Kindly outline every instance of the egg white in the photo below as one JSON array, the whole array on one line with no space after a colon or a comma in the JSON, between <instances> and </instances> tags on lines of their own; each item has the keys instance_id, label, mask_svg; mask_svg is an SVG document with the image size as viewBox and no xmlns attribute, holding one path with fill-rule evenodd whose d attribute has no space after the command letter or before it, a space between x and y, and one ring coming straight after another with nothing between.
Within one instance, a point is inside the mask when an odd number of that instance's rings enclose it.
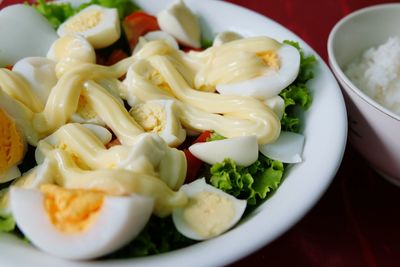
<instances>
[{"instance_id":1,"label":"egg white","mask_svg":"<svg viewBox=\"0 0 400 267\"><path fill-rule=\"evenodd\" d=\"M221 46L221 45L225 43L243 38L243 36L235 32L229 31L225 31L218 33L214 39L212 46L215 47Z\"/></svg>"},{"instance_id":2,"label":"egg white","mask_svg":"<svg viewBox=\"0 0 400 267\"><path fill-rule=\"evenodd\" d=\"M67 234L60 231L51 223L44 206L44 196L40 191L28 189L16 188L12 187L10 193L11 210L18 227L29 240L38 248L52 255L67 259L79 260L96 258L105 255L114 251L127 243L137 236L146 224L152 212L154 202L152 198L135 195L122 197L110 196L106 196L95 222L87 229L83 233ZM112 217L112 223L109 222Z\"/></svg>"},{"instance_id":3,"label":"egg white","mask_svg":"<svg viewBox=\"0 0 400 267\"><path fill-rule=\"evenodd\" d=\"M300 55L297 49L291 45L283 44L276 52L279 58L280 66L278 70L268 70L262 75L252 79L228 84L217 84L216 89L220 94L227 95L233 95L252 96L262 100L265 100L277 95L297 78L300 67Z\"/></svg>"},{"instance_id":4,"label":"egg white","mask_svg":"<svg viewBox=\"0 0 400 267\"><path fill-rule=\"evenodd\" d=\"M216 163L221 162L225 159L228 158L232 159L237 164L241 166L249 166L257 160L258 156L258 151L257 136L240 136L226 139L207 142L195 143L189 147L189 151L196 157L207 163L212 165Z\"/></svg>"},{"instance_id":5,"label":"egg white","mask_svg":"<svg viewBox=\"0 0 400 267\"><path fill-rule=\"evenodd\" d=\"M50 59L43 57L28 57L20 60L13 65L12 71L16 72L22 75L29 84L31 88L41 101L44 106L47 101L48 95L57 82L57 78L55 70L56 65L54 61Z\"/></svg>"},{"instance_id":6,"label":"egg white","mask_svg":"<svg viewBox=\"0 0 400 267\"><path fill-rule=\"evenodd\" d=\"M200 39L201 35L201 30L199 22L197 17L186 5L182 0L179 0L157 14L157 20L161 30L166 32L170 34L174 37L181 43L191 47L197 48L201 47Z\"/></svg>"},{"instance_id":7,"label":"egg white","mask_svg":"<svg viewBox=\"0 0 400 267\"><path fill-rule=\"evenodd\" d=\"M11 5L0 10L0 25L5 25L5 27L0 27L0 36L4 37L0 39L0 67L3 67L7 65L12 65L19 60L25 57L32 56L45 56L50 46L57 38L57 34L48 21L39 13L33 8L24 4L19 4L17 5Z\"/></svg>"},{"instance_id":8,"label":"egg white","mask_svg":"<svg viewBox=\"0 0 400 267\"><path fill-rule=\"evenodd\" d=\"M285 163L298 163L302 161L302 153L304 145L305 139L304 135L292 132L282 131L279 137L275 142L268 144L260 145L259 149L262 154L272 159L281 161Z\"/></svg>"},{"instance_id":9,"label":"egg white","mask_svg":"<svg viewBox=\"0 0 400 267\"><path fill-rule=\"evenodd\" d=\"M239 221L243 214L245 210L247 202L246 200L240 200L206 183L204 177L189 184L183 185L179 190L186 193L189 198L193 197L200 193L205 192L209 192L217 195L222 198L226 199L233 204L234 211L234 215L230 222L226 225L225 225L221 232L217 233L213 233L216 235L205 237L200 235L195 231L191 228L190 224L186 221L183 214L187 206L180 208L173 209L172 218L175 226L180 233L185 236L191 239L196 240L203 240L211 238L221 234L231 228ZM210 205L218 205L218 203L210 203Z\"/></svg>"},{"instance_id":10,"label":"egg white","mask_svg":"<svg viewBox=\"0 0 400 267\"><path fill-rule=\"evenodd\" d=\"M83 36L97 49L109 46L119 39L121 32L119 18L117 9L113 8L108 8L97 5L90 5L79 12L60 25L57 31L58 35L62 37L68 34L77 33ZM99 21L95 21L98 15ZM74 24L78 26L73 26Z\"/></svg>"}]
</instances>

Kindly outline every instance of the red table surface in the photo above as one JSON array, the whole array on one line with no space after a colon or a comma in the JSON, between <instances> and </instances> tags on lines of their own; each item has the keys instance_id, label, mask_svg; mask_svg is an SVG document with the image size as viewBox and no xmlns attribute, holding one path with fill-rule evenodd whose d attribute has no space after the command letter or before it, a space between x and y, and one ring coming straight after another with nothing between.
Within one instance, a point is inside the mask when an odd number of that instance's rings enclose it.
<instances>
[{"instance_id":1,"label":"red table surface","mask_svg":"<svg viewBox=\"0 0 400 267\"><path fill-rule=\"evenodd\" d=\"M244 266L308 266L312 267L329 266L400 266L400 188L396 187L377 175L362 158L351 146L347 145L343 161L330 187L314 208L297 224L278 239L251 255L231 265L235 267ZM271 18L289 29L299 36L318 52L327 63L327 52L326 45L329 32L337 21L350 12L371 5L399 1L371 0L282 0L278 1L254 0L227 0L230 2L248 8ZM4 0L1 7L20 1Z\"/></svg>"}]
</instances>

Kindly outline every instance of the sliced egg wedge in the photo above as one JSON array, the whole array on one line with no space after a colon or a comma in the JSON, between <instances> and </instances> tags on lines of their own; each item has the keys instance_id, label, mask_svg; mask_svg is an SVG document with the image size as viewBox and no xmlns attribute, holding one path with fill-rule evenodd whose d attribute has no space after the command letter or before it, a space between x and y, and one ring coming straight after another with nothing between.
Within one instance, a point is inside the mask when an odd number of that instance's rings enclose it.
<instances>
[{"instance_id":1,"label":"sliced egg wedge","mask_svg":"<svg viewBox=\"0 0 400 267\"><path fill-rule=\"evenodd\" d=\"M24 137L22 133L13 119L8 115L4 109L0 108L0 174L0 184L12 180L21 175L17 165L22 162L24 156L26 151L26 142Z\"/></svg>"},{"instance_id":2,"label":"sliced egg wedge","mask_svg":"<svg viewBox=\"0 0 400 267\"><path fill-rule=\"evenodd\" d=\"M178 111L173 100L153 100L147 102L136 104L130 111L130 113L138 124L147 132L153 132L158 134L170 147L175 147L181 144L185 140L186 136L186 132L183 128L177 115Z\"/></svg>"},{"instance_id":3,"label":"sliced egg wedge","mask_svg":"<svg viewBox=\"0 0 400 267\"><path fill-rule=\"evenodd\" d=\"M167 43L173 48L177 50L179 49L179 46L176 40L173 36L168 33L164 31L151 31L140 37L139 38L138 42L133 51L133 54L135 54L147 43L153 41L159 40L163 40Z\"/></svg>"},{"instance_id":4,"label":"sliced egg wedge","mask_svg":"<svg viewBox=\"0 0 400 267\"><path fill-rule=\"evenodd\" d=\"M191 239L198 240L203 240L215 237L223 233L233 227L239 220L242 216L245 210L247 204L246 200L240 200L206 183L204 178L195 181L189 184L186 184L181 187L180 191L186 193L189 198L189 202L184 207L174 209L172 216L174 224L178 231L183 235Z\"/></svg>"},{"instance_id":5,"label":"sliced egg wedge","mask_svg":"<svg viewBox=\"0 0 400 267\"><path fill-rule=\"evenodd\" d=\"M220 162L227 158L231 159L237 164L241 166L249 166L257 160L258 156L258 151L257 136L241 136L227 139L212 141L208 142L196 143L190 146L189 150L194 156L207 163L212 165L216 163Z\"/></svg>"},{"instance_id":6,"label":"sliced egg wedge","mask_svg":"<svg viewBox=\"0 0 400 267\"><path fill-rule=\"evenodd\" d=\"M215 47L221 46L222 44L226 43L243 38L243 36L235 32L229 31L225 31L218 33L214 39L212 46Z\"/></svg>"},{"instance_id":7,"label":"sliced egg wedge","mask_svg":"<svg viewBox=\"0 0 400 267\"><path fill-rule=\"evenodd\" d=\"M0 67L14 64L19 60L25 57L32 56L45 56L52 43L57 39L57 35L55 31L46 19L38 12L33 8L24 4L20 4L7 7L0 10L0 32L0 54Z\"/></svg>"},{"instance_id":8,"label":"sliced egg wedge","mask_svg":"<svg viewBox=\"0 0 400 267\"><path fill-rule=\"evenodd\" d=\"M157 177L173 190L177 190L183 183L186 173L187 165L184 153L178 149L169 147L160 136L154 133L142 133L136 137L136 142L130 146L126 145L116 145L108 149L104 145L106 140L101 140L97 134L90 131L80 124L66 124L50 135L39 142L35 154L36 162L42 163L54 150L59 149L67 153L72 157L74 163L84 170L95 170L102 169L125 170ZM100 135L105 129L96 125L96 130L101 130Z\"/></svg>"},{"instance_id":9,"label":"sliced egg wedge","mask_svg":"<svg viewBox=\"0 0 400 267\"><path fill-rule=\"evenodd\" d=\"M162 40L166 41L169 45L175 49L179 49L179 46L175 38L170 34L164 31L153 31L146 33L143 37L148 41Z\"/></svg>"},{"instance_id":10,"label":"sliced egg wedge","mask_svg":"<svg viewBox=\"0 0 400 267\"><path fill-rule=\"evenodd\" d=\"M157 20L159 25L162 30L170 34L174 37L181 43L188 46L195 48L200 48L201 44L200 40L201 38L201 30L199 22L197 17L186 5L183 0L179 0L173 4L166 9L157 14Z\"/></svg>"},{"instance_id":11,"label":"sliced egg wedge","mask_svg":"<svg viewBox=\"0 0 400 267\"><path fill-rule=\"evenodd\" d=\"M3 171L0 172L0 183L5 183L10 181L21 176L21 173L18 167L19 166L11 166L13 167L9 167L7 170Z\"/></svg>"},{"instance_id":12,"label":"sliced egg wedge","mask_svg":"<svg viewBox=\"0 0 400 267\"><path fill-rule=\"evenodd\" d=\"M296 133L285 131L281 131L279 138L275 142L267 144L261 145L259 147L260 152L264 155L272 159L281 161L285 163L298 163L302 161L302 153L305 139L304 135Z\"/></svg>"},{"instance_id":13,"label":"sliced egg wedge","mask_svg":"<svg viewBox=\"0 0 400 267\"><path fill-rule=\"evenodd\" d=\"M53 149L46 156L52 160L57 168L55 175L56 183L66 188L73 189L82 189L95 190L105 192L111 195L128 195L134 193L150 197L154 199L154 214L160 217L164 217L171 214L173 208L182 206L186 204L187 198L185 194L181 192L172 190L160 177L148 175L147 173L130 171L131 170L102 168L94 170L82 169L72 154L64 150L58 149ZM140 161L141 157L136 160Z\"/></svg>"},{"instance_id":14,"label":"sliced egg wedge","mask_svg":"<svg viewBox=\"0 0 400 267\"><path fill-rule=\"evenodd\" d=\"M93 47L85 38L78 34L66 34L55 41L51 46L47 54L47 57L57 62L56 69L56 74L59 79L65 72L66 72L79 64L86 63L96 63L96 55Z\"/></svg>"},{"instance_id":15,"label":"sliced egg wedge","mask_svg":"<svg viewBox=\"0 0 400 267\"><path fill-rule=\"evenodd\" d=\"M265 100L264 101L264 102L270 109L274 111L274 112L280 120L281 119L284 113L285 107L285 103L283 98L278 95L274 96Z\"/></svg>"},{"instance_id":16,"label":"sliced egg wedge","mask_svg":"<svg viewBox=\"0 0 400 267\"><path fill-rule=\"evenodd\" d=\"M22 103L20 101L16 100L8 95L0 88L0 109L4 110L8 114L12 117L16 124L22 132L24 137L28 143L34 145L38 142L39 138L39 133L35 129L32 124L32 120L34 113Z\"/></svg>"},{"instance_id":17,"label":"sliced egg wedge","mask_svg":"<svg viewBox=\"0 0 400 267\"><path fill-rule=\"evenodd\" d=\"M183 183L186 175L187 164L184 152L175 148L170 148L161 137L155 134L143 133L137 137L137 141L129 150L125 157L119 156L123 160L116 164L116 168L124 169L146 174L158 176L162 181L172 189L175 190L179 189ZM110 149L118 150L118 146ZM158 172L158 175L155 172Z\"/></svg>"},{"instance_id":18,"label":"sliced egg wedge","mask_svg":"<svg viewBox=\"0 0 400 267\"><path fill-rule=\"evenodd\" d=\"M124 245L136 237L144 227L149 219L153 209L154 202L152 198L136 195L131 195L122 197L106 195L100 192L85 190L77 190L66 189L52 185L44 185L38 190L27 189L11 187L10 194L11 211L18 227L29 240L38 248L48 253L62 258L79 260L96 258L112 252Z\"/></svg>"},{"instance_id":19,"label":"sliced egg wedge","mask_svg":"<svg viewBox=\"0 0 400 267\"><path fill-rule=\"evenodd\" d=\"M50 159L46 158L43 163L39 164L24 174L13 182L12 186L33 189L39 189L40 186L44 184L51 184L55 183L55 178L57 167L52 163Z\"/></svg>"},{"instance_id":20,"label":"sliced egg wedge","mask_svg":"<svg viewBox=\"0 0 400 267\"><path fill-rule=\"evenodd\" d=\"M118 40L121 34L119 17L117 10L118 9L102 7L98 5L90 5L82 10L78 13L70 18L62 24L60 26L57 31L58 35L61 37L71 33L75 34L77 33L83 36L97 49L109 46Z\"/></svg>"},{"instance_id":21,"label":"sliced egg wedge","mask_svg":"<svg viewBox=\"0 0 400 267\"><path fill-rule=\"evenodd\" d=\"M48 95L57 82L57 78L55 70L56 65L54 61L50 59L43 57L28 57L20 60L13 65L12 71L16 72L22 75L29 84L31 88L40 100L44 106L47 101Z\"/></svg>"},{"instance_id":22,"label":"sliced egg wedge","mask_svg":"<svg viewBox=\"0 0 400 267\"><path fill-rule=\"evenodd\" d=\"M34 189L38 189L41 185L46 184L54 184L54 178L56 174L56 169L49 159L46 159L43 163L36 166L17 178L12 182L11 186L16 187ZM10 200L10 195L9 191L10 187L6 187L0 196L0 208L10 213L11 213L10 203L9 198Z\"/></svg>"},{"instance_id":23,"label":"sliced egg wedge","mask_svg":"<svg viewBox=\"0 0 400 267\"><path fill-rule=\"evenodd\" d=\"M281 90L285 88L295 80L298 74L300 67L300 54L296 48L287 44L283 44L276 50L271 50L257 53L257 55L265 65L266 69L264 73L254 78L247 80L225 84L217 84L216 89L220 94L229 95L235 95L252 96L262 100L270 98L279 94Z\"/></svg>"}]
</instances>

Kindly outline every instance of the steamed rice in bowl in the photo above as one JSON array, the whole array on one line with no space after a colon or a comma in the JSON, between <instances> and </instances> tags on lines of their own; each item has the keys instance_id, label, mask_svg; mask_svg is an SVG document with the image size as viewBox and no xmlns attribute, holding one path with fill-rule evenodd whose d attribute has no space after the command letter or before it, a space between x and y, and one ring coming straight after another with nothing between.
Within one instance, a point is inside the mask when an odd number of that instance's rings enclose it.
<instances>
[{"instance_id":1,"label":"steamed rice in bowl","mask_svg":"<svg viewBox=\"0 0 400 267\"><path fill-rule=\"evenodd\" d=\"M349 124L349 134L348 139L352 146L368 161L369 165L384 177L395 184L400 185L400 144L397 139L400 134L400 119L398 111L399 95L399 66L398 38L400 34L400 30L398 26L400 22L400 4L395 3L372 6L358 10L342 18L334 27L330 33L328 40L328 52L330 66L341 86L345 98Z\"/></svg>"},{"instance_id":2,"label":"steamed rice in bowl","mask_svg":"<svg viewBox=\"0 0 400 267\"><path fill-rule=\"evenodd\" d=\"M400 37L390 37L385 43L377 47L373 47L364 52L361 57L350 63L345 70L346 74L357 87L380 104L400 116Z\"/></svg>"}]
</instances>

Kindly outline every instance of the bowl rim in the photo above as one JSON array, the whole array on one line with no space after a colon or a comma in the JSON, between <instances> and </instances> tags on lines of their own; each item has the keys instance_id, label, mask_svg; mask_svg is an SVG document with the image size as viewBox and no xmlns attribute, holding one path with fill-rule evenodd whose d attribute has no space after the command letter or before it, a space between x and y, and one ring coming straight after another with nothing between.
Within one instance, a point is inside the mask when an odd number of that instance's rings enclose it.
<instances>
[{"instance_id":1,"label":"bowl rim","mask_svg":"<svg viewBox=\"0 0 400 267\"><path fill-rule=\"evenodd\" d=\"M342 18L336 23L332 29L329 34L327 43L328 57L329 64L335 74L336 78L342 83L344 83L349 90L353 92L363 100L363 101L371 106L378 111L383 113L391 118L396 121L400 122L400 116L379 103L371 97L366 94L353 83L344 72L337 62L335 54L333 50L333 43L336 37L338 31L347 23L357 17L369 13L384 9L399 8L400 10L400 3L386 3L384 4L379 4L366 7L357 10L348 14Z\"/></svg>"}]
</instances>

